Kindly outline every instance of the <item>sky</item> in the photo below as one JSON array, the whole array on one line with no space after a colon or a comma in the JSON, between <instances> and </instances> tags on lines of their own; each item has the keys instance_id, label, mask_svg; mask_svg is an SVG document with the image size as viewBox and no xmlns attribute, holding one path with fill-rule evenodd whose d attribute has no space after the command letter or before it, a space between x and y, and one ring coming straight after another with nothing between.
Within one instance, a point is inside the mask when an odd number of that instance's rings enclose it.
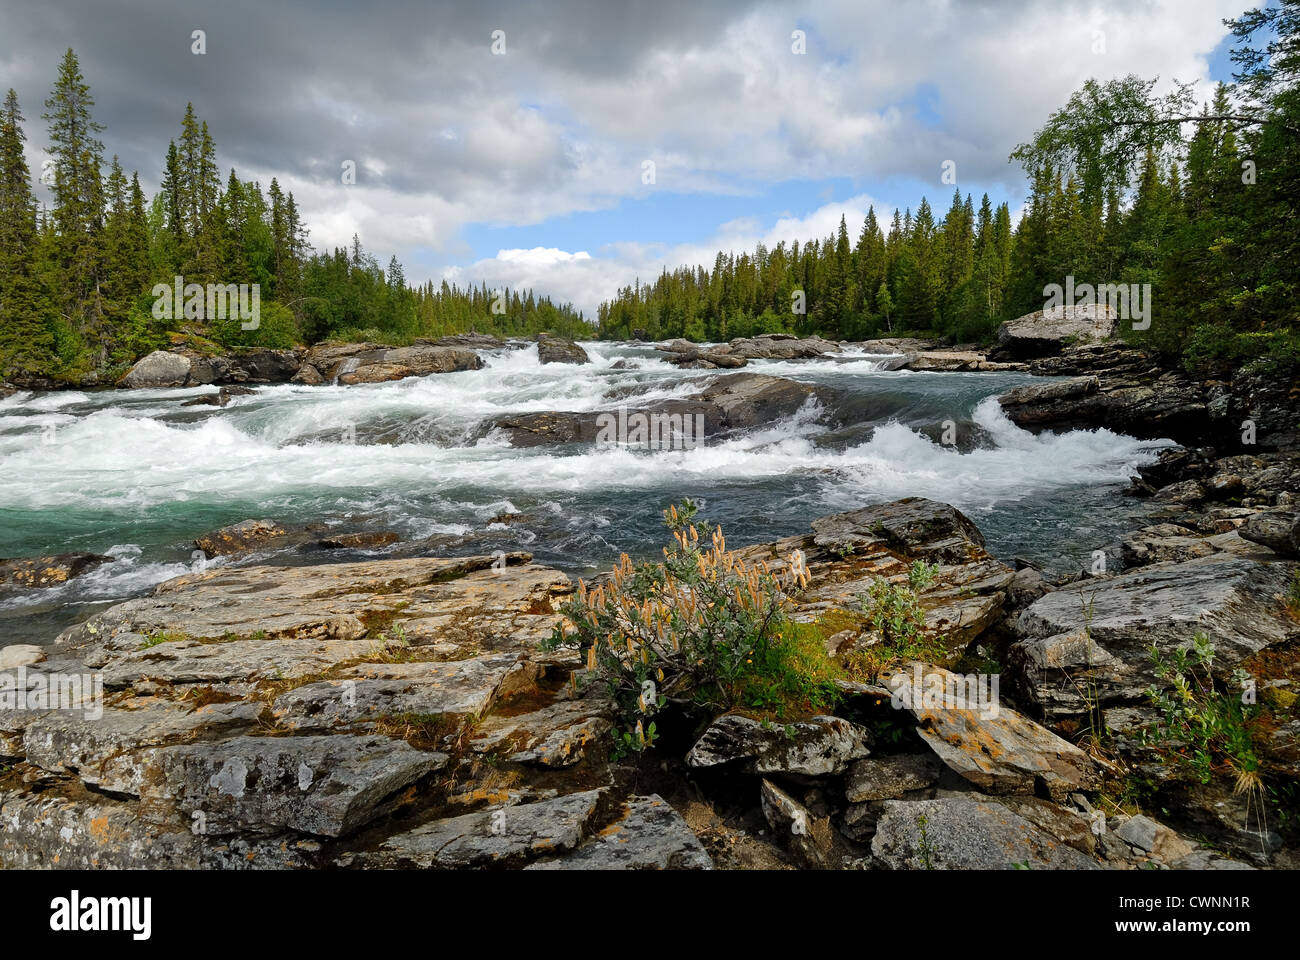
<instances>
[{"instance_id":1,"label":"sky","mask_svg":"<svg viewBox=\"0 0 1300 960\"><path fill-rule=\"evenodd\" d=\"M1251 0L911 0L813 0L807 4L713 0L499 2L189 2L185 0L0 0L0 89L15 87L25 115L29 164L39 172L49 140L40 117L64 49L74 47L94 99L105 148L155 192L168 140L177 137L187 101L210 127L222 169L294 192L316 250L345 245L355 232L383 266L396 253L411 284L429 280L532 288L578 306L588 317L621 287L683 264L712 265L716 252L828 236L844 215L854 237L870 204L882 221L926 196L942 217L955 189L1021 208L1027 185L1008 155L1089 77L1158 76L1162 82L1230 80L1226 18L1240 15Z\"/></svg>"}]
</instances>

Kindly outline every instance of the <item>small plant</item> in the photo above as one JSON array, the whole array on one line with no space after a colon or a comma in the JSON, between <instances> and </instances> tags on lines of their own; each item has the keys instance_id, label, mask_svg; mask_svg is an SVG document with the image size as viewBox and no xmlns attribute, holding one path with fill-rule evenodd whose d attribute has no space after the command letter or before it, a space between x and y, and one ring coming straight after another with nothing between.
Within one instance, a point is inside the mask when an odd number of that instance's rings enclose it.
<instances>
[{"instance_id":1,"label":"small plant","mask_svg":"<svg viewBox=\"0 0 1300 960\"><path fill-rule=\"evenodd\" d=\"M140 645L138 649L142 650L147 649L163 643L172 642L182 642L192 639L189 635L179 631L164 631L149 635Z\"/></svg>"},{"instance_id":2,"label":"small plant","mask_svg":"<svg viewBox=\"0 0 1300 960\"><path fill-rule=\"evenodd\" d=\"M615 753L640 752L654 743L655 728L650 719L673 698L690 699L719 713L740 705L772 709L778 714L826 709L836 694L823 649L819 668L808 636L787 618L791 602L788 593L807 585L809 575L801 555L794 555L779 576L764 563L750 564L728 551L721 528L696 521L696 505L688 500L665 511L665 522L674 537L661 562L634 565L625 553L605 584L590 589L581 580L576 595L560 608L565 617L543 645L547 650L568 647L587 651L587 682L603 683L618 707L625 727L615 732Z\"/></svg>"},{"instance_id":3,"label":"small plant","mask_svg":"<svg viewBox=\"0 0 1300 960\"><path fill-rule=\"evenodd\" d=\"M1232 775L1236 781L1236 792L1258 791L1261 787L1260 773L1261 763L1254 744L1259 707L1242 703L1242 698L1216 690L1211 673L1214 657L1213 645L1207 635L1197 632L1190 647L1177 649L1166 658L1154 644L1150 649L1150 658L1157 675L1168 687L1150 686L1145 695L1162 712L1162 720L1155 728L1144 731L1143 742L1171 748L1171 756L1199 782L1209 784L1216 774ZM1243 672L1233 675L1239 681L1248 679Z\"/></svg>"},{"instance_id":4,"label":"small plant","mask_svg":"<svg viewBox=\"0 0 1300 960\"><path fill-rule=\"evenodd\" d=\"M1285 598L1285 603L1290 613L1295 617L1300 618L1300 567L1297 567L1293 572L1291 580Z\"/></svg>"},{"instance_id":5,"label":"small plant","mask_svg":"<svg viewBox=\"0 0 1300 960\"><path fill-rule=\"evenodd\" d=\"M875 677L891 662L897 659L943 660L947 654L942 638L929 636L926 632L926 617L918 596L933 580L938 566L917 559L909 569L906 586L882 578L874 580L867 595L858 597L866 629L876 634L878 641L871 647L851 653L848 659L851 673Z\"/></svg>"},{"instance_id":6,"label":"small plant","mask_svg":"<svg viewBox=\"0 0 1300 960\"><path fill-rule=\"evenodd\" d=\"M919 847L918 851L922 867L926 870L935 870L932 845L928 835L928 817L923 814L918 817L919 837Z\"/></svg>"}]
</instances>

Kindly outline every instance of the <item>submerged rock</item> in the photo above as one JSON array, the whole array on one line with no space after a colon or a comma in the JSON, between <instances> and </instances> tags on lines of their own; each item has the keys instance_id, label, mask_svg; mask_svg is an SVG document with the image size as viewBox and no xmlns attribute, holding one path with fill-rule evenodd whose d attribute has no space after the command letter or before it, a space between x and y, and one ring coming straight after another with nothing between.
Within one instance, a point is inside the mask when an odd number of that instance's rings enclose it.
<instances>
[{"instance_id":1,"label":"submerged rock","mask_svg":"<svg viewBox=\"0 0 1300 960\"><path fill-rule=\"evenodd\" d=\"M677 449L701 445L739 430L761 426L796 414L823 389L761 374L743 373L720 376L692 396L636 406L634 396L610 397L623 402L604 412L551 412L516 415L498 419L494 426L505 434L515 448L565 443L620 442L635 446L641 443L648 448Z\"/></svg>"},{"instance_id":2,"label":"submerged rock","mask_svg":"<svg viewBox=\"0 0 1300 960\"><path fill-rule=\"evenodd\" d=\"M288 535L285 527L270 519L251 519L221 528L196 538L195 546L210 557L231 555L259 549Z\"/></svg>"}]
</instances>

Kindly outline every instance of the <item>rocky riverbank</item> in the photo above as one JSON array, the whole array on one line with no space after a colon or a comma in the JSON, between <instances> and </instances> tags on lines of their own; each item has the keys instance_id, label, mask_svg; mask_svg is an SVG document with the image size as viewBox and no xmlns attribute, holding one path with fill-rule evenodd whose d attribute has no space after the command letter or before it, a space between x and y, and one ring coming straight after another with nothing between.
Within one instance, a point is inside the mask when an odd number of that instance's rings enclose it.
<instances>
[{"instance_id":1,"label":"rocky riverbank","mask_svg":"<svg viewBox=\"0 0 1300 960\"><path fill-rule=\"evenodd\" d=\"M594 867L1033 868L1235 867L1290 864L1294 825L1278 813L1261 823L1244 795L1193 779L1144 732L1160 727L1141 691L1154 681L1147 646L1172 653L1204 630L1216 645L1215 674L1230 686L1238 668L1257 678L1274 730L1263 773L1270 789L1293 790L1297 779L1294 698L1278 675L1292 671L1300 625L1284 603L1292 563L1235 532L1217 540L1213 554L1149 564L1129 573L1057 586L989 558L977 527L952 507L915 498L824 518L805 536L747 548L737 557L776 569L800 555L809 575L793 615L816 629L836 663L882 643L855 610L874 582L905 582L916 560L935 564L936 576L918 594L939 663L882 659L878 675L838 680L843 696L834 712L774 722L742 712L715 717L690 708L663 715L661 739L642 763L610 754L616 707L596 689L577 685L586 661L575 652L540 650L575 584L523 554L214 570L170 580L145 597L112 606L61 635L48 659L8 667L5 683L29 695L24 707L0 714L0 749L9 759L0 784L0 861L6 866L189 867ZM91 677L103 696L55 710L34 697L53 678ZM1001 677L996 709L954 699L957 676L973 672ZM1136 777L1160 803L1142 808L1127 791ZM1098 713L1106 718L1103 737L1080 736Z\"/></svg>"}]
</instances>

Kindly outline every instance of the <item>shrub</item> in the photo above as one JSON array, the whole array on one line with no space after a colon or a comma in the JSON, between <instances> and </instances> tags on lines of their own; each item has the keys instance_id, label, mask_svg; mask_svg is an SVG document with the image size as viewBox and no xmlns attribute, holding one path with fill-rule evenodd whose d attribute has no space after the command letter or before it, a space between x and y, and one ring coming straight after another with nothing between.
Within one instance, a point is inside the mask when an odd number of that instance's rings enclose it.
<instances>
[{"instance_id":1,"label":"shrub","mask_svg":"<svg viewBox=\"0 0 1300 960\"><path fill-rule=\"evenodd\" d=\"M1257 706L1244 704L1241 697L1216 690L1210 673L1214 658L1214 646L1203 632L1192 637L1192 647L1177 650L1166 658L1154 644L1150 649L1150 658L1158 675L1169 687L1150 686L1146 692L1149 701L1162 712L1162 721L1143 733L1142 742L1162 747L1174 761L1201 783L1208 784L1217 773L1235 776L1239 791L1259 788L1261 763L1255 748L1255 729L1260 712ZM1249 679L1243 670L1233 674L1238 683Z\"/></svg>"},{"instance_id":2,"label":"shrub","mask_svg":"<svg viewBox=\"0 0 1300 960\"><path fill-rule=\"evenodd\" d=\"M587 681L602 684L616 703L626 728L616 733L620 746L637 752L652 744L657 733L652 718L672 699L688 699L719 713L741 705L775 710L779 714L823 709L834 701L833 669L820 646L788 619L789 592L807 584L808 574L801 555L795 554L779 577L764 564L748 564L727 550L722 529L695 520L696 507L688 500L665 511L665 522L674 535L661 563L633 564L624 553L607 583L589 589L582 581L574 598L560 608L566 618L545 643L545 648L574 647L587 651Z\"/></svg>"},{"instance_id":3,"label":"shrub","mask_svg":"<svg viewBox=\"0 0 1300 960\"><path fill-rule=\"evenodd\" d=\"M867 594L859 597L859 604L867 630L876 634L878 639L872 646L852 652L849 657L850 672L875 678L894 659L940 660L947 655L941 638L930 637L925 633L926 617L918 596L933 580L937 566L918 559L910 567L906 586L881 578L874 580Z\"/></svg>"}]
</instances>

